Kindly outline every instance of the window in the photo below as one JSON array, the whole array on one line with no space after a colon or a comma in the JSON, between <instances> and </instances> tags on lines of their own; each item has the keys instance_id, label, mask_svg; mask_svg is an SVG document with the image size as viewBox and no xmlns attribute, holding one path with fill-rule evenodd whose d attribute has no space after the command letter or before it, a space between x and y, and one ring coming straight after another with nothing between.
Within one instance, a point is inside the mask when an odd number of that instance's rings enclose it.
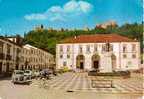
<instances>
[{"instance_id":1,"label":"window","mask_svg":"<svg viewBox=\"0 0 144 99\"><path fill-rule=\"evenodd\" d=\"M83 51L82 50L82 46L79 46L79 52L82 53Z\"/></svg>"},{"instance_id":2,"label":"window","mask_svg":"<svg viewBox=\"0 0 144 99\"><path fill-rule=\"evenodd\" d=\"M110 52L108 51L113 51L113 45L109 43L106 43L105 47L105 51Z\"/></svg>"},{"instance_id":3,"label":"window","mask_svg":"<svg viewBox=\"0 0 144 99\"><path fill-rule=\"evenodd\" d=\"M10 54L11 45L7 44L7 54Z\"/></svg>"},{"instance_id":4,"label":"window","mask_svg":"<svg viewBox=\"0 0 144 99\"><path fill-rule=\"evenodd\" d=\"M68 44L67 48L67 52L70 52L70 46Z\"/></svg>"},{"instance_id":5,"label":"window","mask_svg":"<svg viewBox=\"0 0 144 99\"><path fill-rule=\"evenodd\" d=\"M133 53L132 58L136 58L136 55L134 54Z\"/></svg>"},{"instance_id":6,"label":"window","mask_svg":"<svg viewBox=\"0 0 144 99\"><path fill-rule=\"evenodd\" d=\"M123 45L123 52L126 52L127 48L126 49L126 45Z\"/></svg>"},{"instance_id":7,"label":"window","mask_svg":"<svg viewBox=\"0 0 144 99\"><path fill-rule=\"evenodd\" d=\"M0 53L3 53L3 42L0 42Z\"/></svg>"},{"instance_id":8,"label":"window","mask_svg":"<svg viewBox=\"0 0 144 99\"><path fill-rule=\"evenodd\" d=\"M129 61L128 60L126 68L130 67L132 64L132 63L133 62Z\"/></svg>"},{"instance_id":9,"label":"window","mask_svg":"<svg viewBox=\"0 0 144 99\"><path fill-rule=\"evenodd\" d=\"M132 51L136 51L136 45L134 44L132 44Z\"/></svg>"},{"instance_id":10,"label":"window","mask_svg":"<svg viewBox=\"0 0 144 99\"><path fill-rule=\"evenodd\" d=\"M95 43L94 47L94 51L97 51L97 45Z\"/></svg>"},{"instance_id":11,"label":"window","mask_svg":"<svg viewBox=\"0 0 144 99\"><path fill-rule=\"evenodd\" d=\"M63 55L60 55L60 58L63 58Z\"/></svg>"},{"instance_id":12,"label":"window","mask_svg":"<svg viewBox=\"0 0 144 99\"><path fill-rule=\"evenodd\" d=\"M123 58L127 58L126 53L125 55L124 53Z\"/></svg>"},{"instance_id":13,"label":"window","mask_svg":"<svg viewBox=\"0 0 144 99\"><path fill-rule=\"evenodd\" d=\"M90 45L87 45L87 49L86 47L88 53L90 53Z\"/></svg>"},{"instance_id":14,"label":"window","mask_svg":"<svg viewBox=\"0 0 144 99\"><path fill-rule=\"evenodd\" d=\"M110 48L110 43L106 43L106 51L109 52Z\"/></svg>"},{"instance_id":15,"label":"window","mask_svg":"<svg viewBox=\"0 0 144 99\"><path fill-rule=\"evenodd\" d=\"M67 58L70 58L70 55L67 55Z\"/></svg>"},{"instance_id":16,"label":"window","mask_svg":"<svg viewBox=\"0 0 144 99\"><path fill-rule=\"evenodd\" d=\"M68 64L65 62L63 62L63 66L66 66Z\"/></svg>"},{"instance_id":17,"label":"window","mask_svg":"<svg viewBox=\"0 0 144 99\"><path fill-rule=\"evenodd\" d=\"M33 50L31 50L31 54L33 54Z\"/></svg>"},{"instance_id":18,"label":"window","mask_svg":"<svg viewBox=\"0 0 144 99\"><path fill-rule=\"evenodd\" d=\"M110 51L113 51L113 45L110 45Z\"/></svg>"},{"instance_id":19,"label":"window","mask_svg":"<svg viewBox=\"0 0 144 99\"><path fill-rule=\"evenodd\" d=\"M102 45L102 51L104 52L106 50L105 45Z\"/></svg>"},{"instance_id":20,"label":"window","mask_svg":"<svg viewBox=\"0 0 144 99\"><path fill-rule=\"evenodd\" d=\"M63 46L60 46L60 52L63 52Z\"/></svg>"}]
</instances>

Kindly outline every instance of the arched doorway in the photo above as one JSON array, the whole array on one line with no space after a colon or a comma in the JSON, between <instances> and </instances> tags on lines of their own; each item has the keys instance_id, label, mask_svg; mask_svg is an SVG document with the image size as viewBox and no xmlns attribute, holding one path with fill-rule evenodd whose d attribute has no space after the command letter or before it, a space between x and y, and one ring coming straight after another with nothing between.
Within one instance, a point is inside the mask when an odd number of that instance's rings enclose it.
<instances>
[{"instance_id":1,"label":"arched doorway","mask_svg":"<svg viewBox=\"0 0 144 99\"><path fill-rule=\"evenodd\" d=\"M24 70L24 66L22 64L21 69L22 70Z\"/></svg>"},{"instance_id":2,"label":"arched doorway","mask_svg":"<svg viewBox=\"0 0 144 99\"><path fill-rule=\"evenodd\" d=\"M0 75L2 72L2 62L0 62Z\"/></svg>"},{"instance_id":3,"label":"arched doorway","mask_svg":"<svg viewBox=\"0 0 144 99\"><path fill-rule=\"evenodd\" d=\"M76 68L80 69L84 69L84 65L85 59L84 55L78 55L76 58Z\"/></svg>"},{"instance_id":4,"label":"arched doorway","mask_svg":"<svg viewBox=\"0 0 144 99\"><path fill-rule=\"evenodd\" d=\"M92 56L92 68L98 70L99 68L100 60L100 56L96 54Z\"/></svg>"},{"instance_id":5,"label":"arched doorway","mask_svg":"<svg viewBox=\"0 0 144 99\"><path fill-rule=\"evenodd\" d=\"M9 72L9 63L6 63L6 72Z\"/></svg>"},{"instance_id":6,"label":"arched doorway","mask_svg":"<svg viewBox=\"0 0 144 99\"><path fill-rule=\"evenodd\" d=\"M112 70L114 71L116 68L116 57L113 53L111 56L112 64Z\"/></svg>"},{"instance_id":7,"label":"arched doorway","mask_svg":"<svg viewBox=\"0 0 144 99\"><path fill-rule=\"evenodd\" d=\"M18 70L19 68L18 64L17 63L15 69Z\"/></svg>"}]
</instances>

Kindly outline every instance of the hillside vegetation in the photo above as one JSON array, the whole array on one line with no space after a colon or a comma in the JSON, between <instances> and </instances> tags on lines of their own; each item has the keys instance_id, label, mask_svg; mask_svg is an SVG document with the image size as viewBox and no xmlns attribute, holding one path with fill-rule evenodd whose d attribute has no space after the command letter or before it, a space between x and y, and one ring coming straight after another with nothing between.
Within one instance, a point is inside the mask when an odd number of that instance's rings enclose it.
<instances>
[{"instance_id":1,"label":"hillside vegetation","mask_svg":"<svg viewBox=\"0 0 144 99\"><path fill-rule=\"evenodd\" d=\"M134 23L132 24L125 24L121 26L112 27L110 26L105 29L99 28L90 29L84 30L75 30L77 29L73 30L63 29L63 28L60 30L59 31L54 29L47 29L43 28L43 25L41 29L32 30L27 33L24 35L25 43L28 43L39 48L45 49L46 50L55 55L55 50L56 44L60 42L62 40L69 37L76 36L83 34L108 34L113 33L123 35L133 39L136 39L141 42L141 50L143 46L144 47L142 44L143 38L143 25L141 24Z\"/></svg>"}]
</instances>

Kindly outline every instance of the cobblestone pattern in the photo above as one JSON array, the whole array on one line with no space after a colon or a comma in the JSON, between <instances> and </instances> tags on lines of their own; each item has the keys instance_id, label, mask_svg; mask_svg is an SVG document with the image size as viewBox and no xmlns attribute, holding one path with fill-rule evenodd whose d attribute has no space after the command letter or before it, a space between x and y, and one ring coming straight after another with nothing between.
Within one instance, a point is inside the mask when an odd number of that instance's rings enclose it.
<instances>
[{"instance_id":1,"label":"cobblestone pattern","mask_svg":"<svg viewBox=\"0 0 144 99\"><path fill-rule=\"evenodd\" d=\"M91 84L91 79L88 75L87 77L87 73L66 73L64 74L59 76L49 81L46 81L45 84L44 88L49 89L63 90L70 91L90 91L94 92L109 93L141 93L143 92L142 79L136 79L138 78L132 79L120 79L116 80L116 78L113 82L114 88L93 88ZM36 86L40 86L38 87L42 86L40 84L41 81L38 82L33 84Z\"/></svg>"}]
</instances>

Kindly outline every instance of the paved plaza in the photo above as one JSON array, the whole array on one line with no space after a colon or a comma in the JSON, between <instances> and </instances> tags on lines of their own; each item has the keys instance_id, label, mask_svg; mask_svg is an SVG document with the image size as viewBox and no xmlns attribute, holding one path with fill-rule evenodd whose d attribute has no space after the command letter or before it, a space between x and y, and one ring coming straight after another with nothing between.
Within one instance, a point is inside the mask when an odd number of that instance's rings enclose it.
<instances>
[{"instance_id":1,"label":"paved plaza","mask_svg":"<svg viewBox=\"0 0 144 99\"><path fill-rule=\"evenodd\" d=\"M43 86L44 84L43 88L48 89L64 90L67 91L85 91L104 93L142 93L143 89L142 83L142 79L140 78L138 78L134 77L136 78L118 79L114 79L113 82L113 86L115 87L111 88L93 88L91 83L91 79L93 79L86 74L88 73L66 73L64 74L59 76L49 81L47 81L43 84L42 82ZM34 82L36 83L32 83L36 86L41 86L41 83L39 82Z\"/></svg>"},{"instance_id":2,"label":"paved plaza","mask_svg":"<svg viewBox=\"0 0 144 99\"><path fill-rule=\"evenodd\" d=\"M142 78L138 75L134 76L130 78L124 79L115 79L113 80L114 88L92 88L91 83L91 79L93 79L86 74L88 73L65 73L54 77L50 80L42 81L44 80L33 80L31 85L15 85L8 79L0 80L0 97L3 99L142 99L142 89L143 91L142 82Z\"/></svg>"}]
</instances>

